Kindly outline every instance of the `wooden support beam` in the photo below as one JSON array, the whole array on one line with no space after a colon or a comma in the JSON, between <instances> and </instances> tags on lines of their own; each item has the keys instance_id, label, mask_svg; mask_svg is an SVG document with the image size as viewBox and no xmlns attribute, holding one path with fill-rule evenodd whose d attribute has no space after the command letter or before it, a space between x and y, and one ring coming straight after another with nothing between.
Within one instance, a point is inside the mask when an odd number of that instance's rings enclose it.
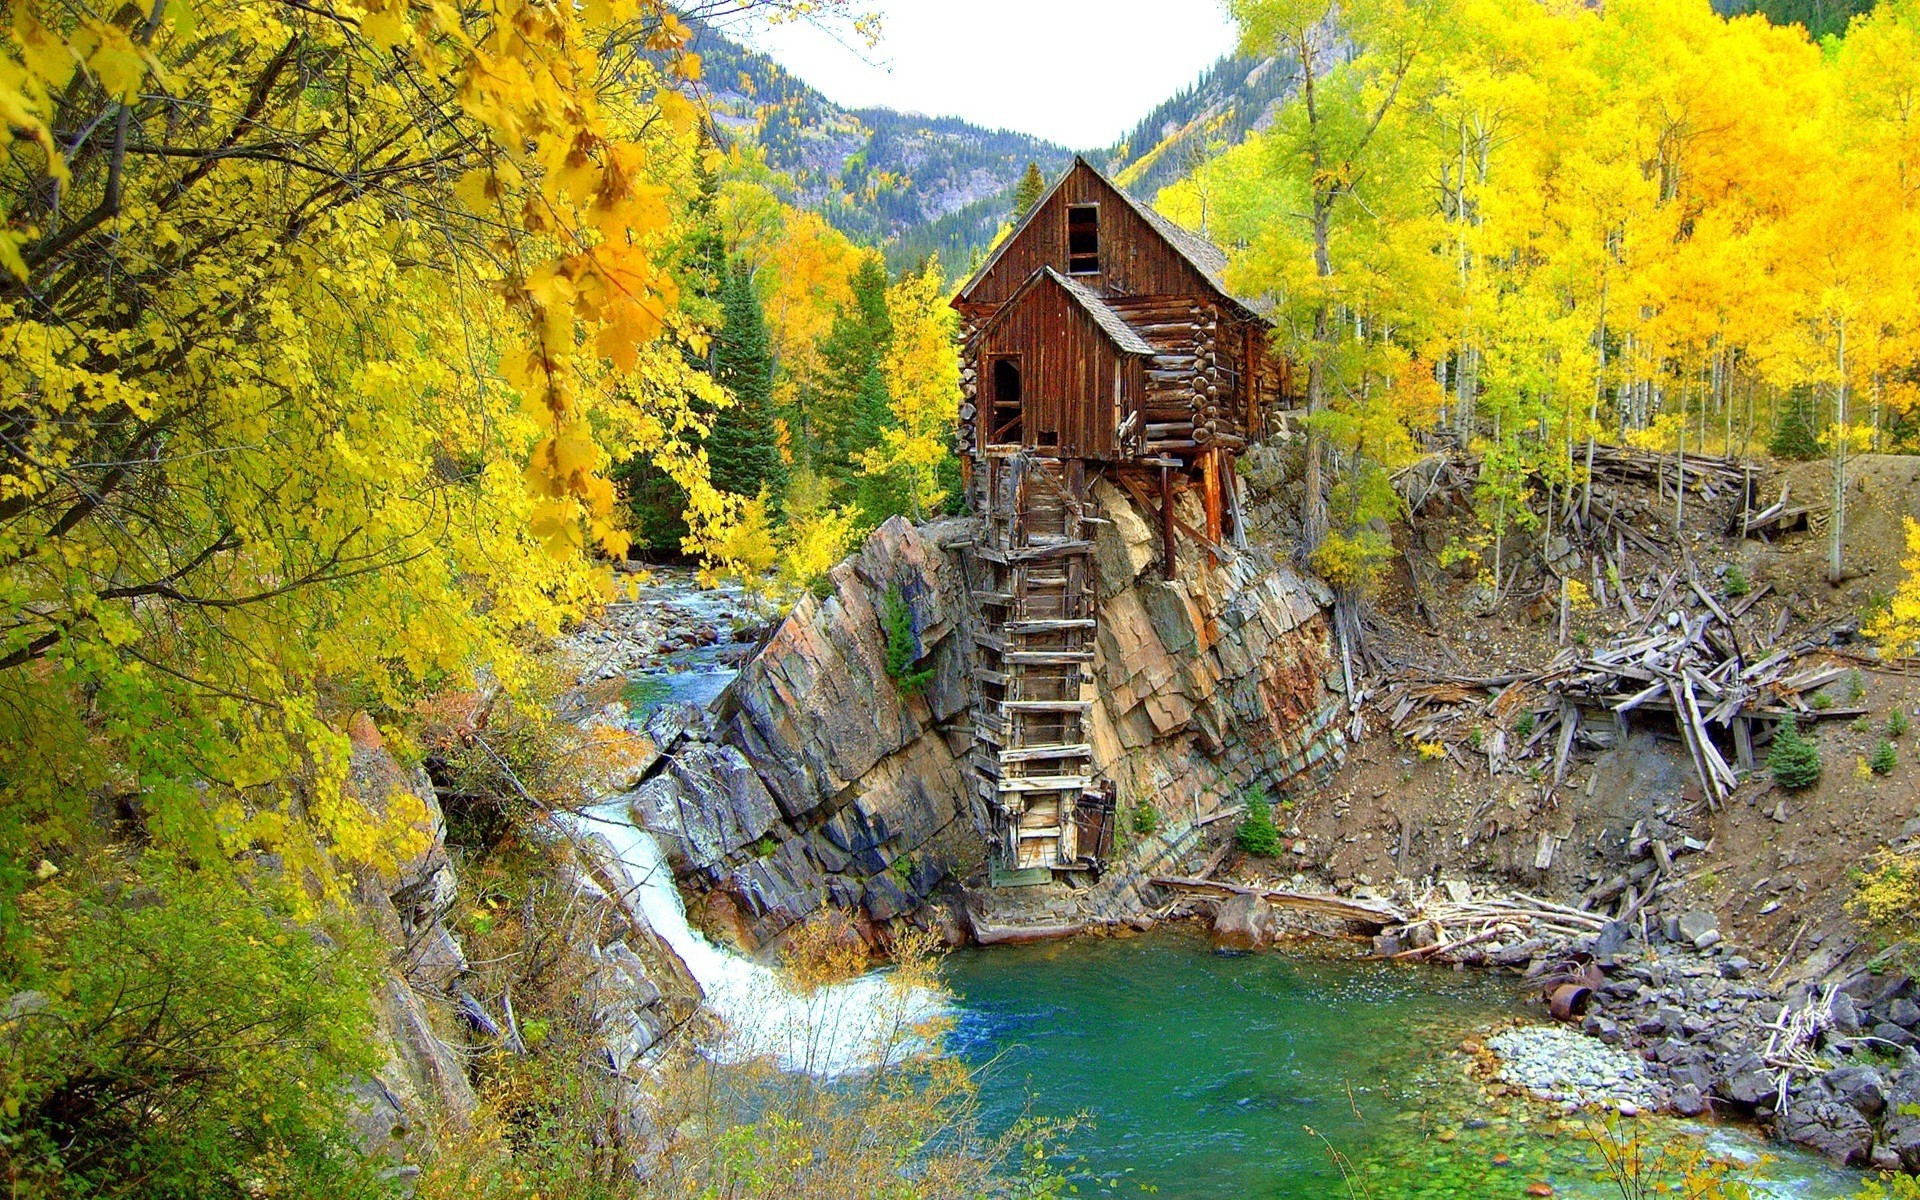
<instances>
[{"instance_id":1,"label":"wooden support beam","mask_svg":"<svg viewBox=\"0 0 1920 1200\"><path fill-rule=\"evenodd\" d=\"M1206 540L1216 546L1223 540L1223 500L1221 490L1220 465L1220 452L1210 448L1201 455L1204 506L1206 525Z\"/></svg>"},{"instance_id":2,"label":"wooden support beam","mask_svg":"<svg viewBox=\"0 0 1920 1200\"><path fill-rule=\"evenodd\" d=\"M1177 568L1174 528L1172 477L1171 470L1163 464L1160 469L1160 508L1163 560L1163 577L1170 581L1176 578Z\"/></svg>"},{"instance_id":3,"label":"wooden support beam","mask_svg":"<svg viewBox=\"0 0 1920 1200\"><path fill-rule=\"evenodd\" d=\"M1094 702L1083 700L1011 700L1002 702L1002 708L1010 712L1040 712L1083 713L1091 710Z\"/></svg>"},{"instance_id":4,"label":"wooden support beam","mask_svg":"<svg viewBox=\"0 0 1920 1200\"><path fill-rule=\"evenodd\" d=\"M998 791L1003 792L1066 791L1082 791L1093 783L1090 775L1073 775L1069 776L1049 776L1005 778L998 781Z\"/></svg>"}]
</instances>

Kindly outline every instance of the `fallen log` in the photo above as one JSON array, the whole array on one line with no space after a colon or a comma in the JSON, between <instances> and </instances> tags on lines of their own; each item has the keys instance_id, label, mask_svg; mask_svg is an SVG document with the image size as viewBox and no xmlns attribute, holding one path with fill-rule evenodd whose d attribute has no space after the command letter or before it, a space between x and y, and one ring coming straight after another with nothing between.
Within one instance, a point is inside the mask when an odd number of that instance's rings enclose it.
<instances>
[{"instance_id":1,"label":"fallen log","mask_svg":"<svg viewBox=\"0 0 1920 1200\"><path fill-rule=\"evenodd\" d=\"M1333 895L1294 892L1285 889L1263 888L1183 876L1155 876L1149 880L1153 885L1205 895L1249 895L1263 899L1271 905L1379 926L1406 923L1408 916L1396 907L1379 901L1356 901Z\"/></svg>"}]
</instances>

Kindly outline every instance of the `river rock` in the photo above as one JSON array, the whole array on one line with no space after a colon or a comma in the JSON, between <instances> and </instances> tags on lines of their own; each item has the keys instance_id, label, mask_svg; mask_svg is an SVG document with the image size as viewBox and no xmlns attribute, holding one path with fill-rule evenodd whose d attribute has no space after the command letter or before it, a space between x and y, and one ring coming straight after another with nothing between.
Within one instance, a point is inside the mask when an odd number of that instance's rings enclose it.
<instances>
[{"instance_id":1,"label":"river rock","mask_svg":"<svg viewBox=\"0 0 1920 1200\"><path fill-rule=\"evenodd\" d=\"M1267 945L1270 940L1272 919L1270 909L1264 901L1251 895L1237 894L1220 903L1213 919L1211 937L1213 948L1222 953L1244 953L1257 950Z\"/></svg>"},{"instance_id":2,"label":"river rock","mask_svg":"<svg viewBox=\"0 0 1920 1200\"><path fill-rule=\"evenodd\" d=\"M1920 1025L1920 1008L1909 998L1901 997L1892 1001L1888 1008L1888 1019L1893 1023L1911 1030Z\"/></svg>"},{"instance_id":3,"label":"river rock","mask_svg":"<svg viewBox=\"0 0 1920 1200\"><path fill-rule=\"evenodd\" d=\"M1851 1106L1869 1119L1878 1116L1886 1107L1886 1093L1885 1084L1878 1070L1864 1066L1842 1066L1829 1071L1822 1077L1824 1084L1836 1099Z\"/></svg>"},{"instance_id":4,"label":"river rock","mask_svg":"<svg viewBox=\"0 0 1920 1200\"><path fill-rule=\"evenodd\" d=\"M1725 1075L1715 1088L1724 1098L1751 1108L1774 1097L1778 1090L1778 1074L1768 1069L1758 1054L1749 1052L1727 1066Z\"/></svg>"},{"instance_id":5,"label":"river rock","mask_svg":"<svg viewBox=\"0 0 1920 1200\"><path fill-rule=\"evenodd\" d=\"M1643 1110L1658 1107L1658 1098L1640 1057L1622 1048L1609 1046L1569 1028L1556 1026L1519 1026L1499 1032L1487 1041L1487 1047L1501 1059L1500 1074L1505 1081L1528 1089L1541 1098L1579 1106L1593 1104L1616 1109L1625 1104Z\"/></svg>"},{"instance_id":6,"label":"river rock","mask_svg":"<svg viewBox=\"0 0 1920 1200\"><path fill-rule=\"evenodd\" d=\"M1860 1032L1862 1028L1861 1018L1852 995L1843 990L1835 993L1831 1009L1834 1029L1844 1034L1855 1034Z\"/></svg>"},{"instance_id":7,"label":"river rock","mask_svg":"<svg viewBox=\"0 0 1920 1200\"><path fill-rule=\"evenodd\" d=\"M1867 1119L1851 1105L1832 1100L1794 1098L1781 1121L1781 1130L1788 1141L1819 1153L1841 1166L1863 1166L1867 1164L1873 1145L1873 1130Z\"/></svg>"}]
</instances>

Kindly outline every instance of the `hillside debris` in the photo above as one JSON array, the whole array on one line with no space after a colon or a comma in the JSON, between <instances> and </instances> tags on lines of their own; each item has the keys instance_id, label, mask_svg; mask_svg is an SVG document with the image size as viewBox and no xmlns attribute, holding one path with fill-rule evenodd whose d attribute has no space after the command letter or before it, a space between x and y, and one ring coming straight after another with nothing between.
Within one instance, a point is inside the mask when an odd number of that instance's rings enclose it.
<instances>
[{"instance_id":1,"label":"hillside debris","mask_svg":"<svg viewBox=\"0 0 1920 1200\"><path fill-rule=\"evenodd\" d=\"M1390 730L1418 745L1435 744L1465 765L1462 741L1485 757L1489 775L1498 775L1525 760L1550 759L1554 788L1564 784L1575 743L1606 749L1624 737L1635 712L1663 714L1672 720L1688 750L1702 792L1716 808L1740 785L1740 773L1755 769L1754 751L1782 720L1813 721L1860 716L1863 708L1814 704L1813 695L1851 669L1802 646L1759 654L1777 638L1745 621L1765 588L1736 600L1715 598L1688 561L1666 574L1648 611L1598 649L1566 648L1538 671L1487 677L1403 676L1380 691Z\"/></svg>"}]
</instances>

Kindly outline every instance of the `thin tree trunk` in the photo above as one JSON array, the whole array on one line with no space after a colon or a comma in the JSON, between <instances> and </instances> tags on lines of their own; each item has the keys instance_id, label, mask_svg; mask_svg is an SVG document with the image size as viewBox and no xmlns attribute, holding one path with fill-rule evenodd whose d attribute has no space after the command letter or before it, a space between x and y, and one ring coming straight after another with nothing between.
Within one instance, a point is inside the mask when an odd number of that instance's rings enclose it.
<instances>
[{"instance_id":1,"label":"thin tree trunk","mask_svg":"<svg viewBox=\"0 0 1920 1200\"><path fill-rule=\"evenodd\" d=\"M1597 344L1598 354L1594 391L1590 412L1590 419L1586 442L1586 477L1583 490L1582 507L1582 525L1589 523L1592 495L1592 477L1595 454L1595 435L1597 430L1600 403L1604 385L1607 361L1606 340L1606 309L1609 278L1603 273L1599 303Z\"/></svg>"},{"instance_id":2,"label":"thin tree trunk","mask_svg":"<svg viewBox=\"0 0 1920 1200\"><path fill-rule=\"evenodd\" d=\"M1839 322L1837 351L1839 378L1836 393L1836 416L1834 432L1833 483L1832 511L1829 532L1828 579L1829 585L1838 586L1843 580L1843 541L1845 522L1846 461L1848 436L1848 393L1846 371L1846 322L1843 314Z\"/></svg>"}]
</instances>

